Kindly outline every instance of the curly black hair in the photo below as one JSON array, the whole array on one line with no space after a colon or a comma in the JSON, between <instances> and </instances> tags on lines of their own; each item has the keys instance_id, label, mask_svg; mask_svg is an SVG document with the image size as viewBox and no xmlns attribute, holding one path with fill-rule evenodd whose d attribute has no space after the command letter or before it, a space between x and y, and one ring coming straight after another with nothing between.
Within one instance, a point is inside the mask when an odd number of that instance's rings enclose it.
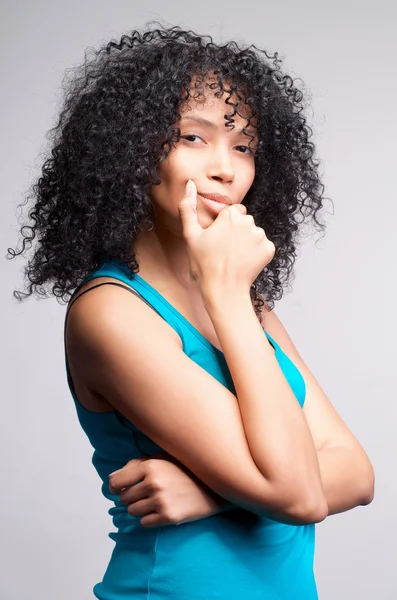
<instances>
[{"instance_id":1,"label":"curly black hair","mask_svg":"<svg viewBox=\"0 0 397 600\"><path fill-rule=\"evenodd\" d=\"M295 260L298 234L310 216L321 231L326 226L318 220L317 213L322 209L324 188L318 173L319 161L314 159L315 145L310 139L313 134L304 115L304 95L290 76L283 74L277 52L273 56L253 45L243 47L234 41L221 45L214 43L211 36L202 36L175 26L150 29L151 22L144 31L134 30L117 41L112 40L89 58L88 48L82 65L66 71L63 86L65 96L57 125L46 134L51 143L51 156L44 161L40 178L28 191L27 202L31 193L35 201L27 216L35 223L21 227L23 246L19 252L8 248L11 259L23 253L37 235L37 248L23 270L29 281L28 293L13 291L18 302L34 293L48 298L43 283L52 282L52 294L66 303L78 284L93 270L107 260L117 259L127 264L132 272L139 272L139 266L131 247L139 233L153 228L153 207L150 197L150 189L161 182L157 169L180 138L180 131L174 124L180 119L181 99L199 101L204 90L199 86L210 74L217 81L209 86L220 96L224 92L237 99L236 103L227 101L238 115L240 102L247 103L256 119L259 141L255 155L255 179L243 202L259 227L263 228L276 247L275 256L252 284L251 296L258 319L265 299L270 311L283 294L283 286L290 278Z\"/></svg>"}]
</instances>

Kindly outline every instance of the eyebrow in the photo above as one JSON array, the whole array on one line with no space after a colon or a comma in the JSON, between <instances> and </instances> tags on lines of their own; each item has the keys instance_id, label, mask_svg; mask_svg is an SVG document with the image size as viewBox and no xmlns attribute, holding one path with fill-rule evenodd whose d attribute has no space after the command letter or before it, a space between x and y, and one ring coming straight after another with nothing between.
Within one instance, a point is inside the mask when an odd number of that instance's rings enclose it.
<instances>
[{"instance_id":1,"label":"eyebrow","mask_svg":"<svg viewBox=\"0 0 397 600\"><path fill-rule=\"evenodd\" d=\"M196 122L203 125L210 127L213 129L217 128L217 125L213 122L202 117L195 117L191 116L193 117L182 117L181 121L187 121L187 120ZM246 129L246 132L257 136L257 132L255 130L248 128L242 128L235 131L239 134L243 132L243 129Z\"/></svg>"}]
</instances>

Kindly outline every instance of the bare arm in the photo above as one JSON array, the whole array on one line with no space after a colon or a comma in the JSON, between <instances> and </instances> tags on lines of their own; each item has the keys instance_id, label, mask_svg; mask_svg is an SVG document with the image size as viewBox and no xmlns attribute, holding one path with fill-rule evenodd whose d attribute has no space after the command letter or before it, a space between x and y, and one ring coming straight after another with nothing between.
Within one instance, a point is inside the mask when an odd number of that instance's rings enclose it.
<instances>
[{"instance_id":1,"label":"bare arm","mask_svg":"<svg viewBox=\"0 0 397 600\"><path fill-rule=\"evenodd\" d=\"M306 392L303 413L308 423L317 454L325 499L328 507L328 515L336 514L371 502L374 496L374 472L370 461L363 448L342 420L299 353L274 310L269 313L268 309L263 311L264 326L282 349L299 369L305 381ZM167 499L174 513L178 506L179 496L172 497L179 486L191 494L190 500L181 507L181 514L177 514L177 523L182 519L199 519L239 507L218 495L187 471L167 453L163 453L167 459L180 466L179 480L167 481ZM131 462L124 471L120 482L122 486L133 485L136 479L136 472L130 468ZM133 502L137 499L134 491L131 487L128 492L124 492L127 501ZM269 518L283 521L269 510ZM161 476L162 485L167 480ZM192 484L195 480L197 489ZM264 515L263 508L259 514Z\"/></svg>"},{"instance_id":2,"label":"bare arm","mask_svg":"<svg viewBox=\"0 0 397 600\"><path fill-rule=\"evenodd\" d=\"M272 490L277 490L276 505L287 510L292 506L301 506L302 514L313 514L313 520L320 520L326 516L327 512L316 449L308 425L301 408L281 370L270 345L256 317L249 295L234 291L224 294L207 292L204 298L205 305L213 323L230 370L235 387L245 433L250 451L256 465L268 482L275 484ZM222 298L222 302L218 302L216 298Z\"/></svg>"},{"instance_id":3,"label":"bare arm","mask_svg":"<svg viewBox=\"0 0 397 600\"><path fill-rule=\"evenodd\" d=\"M218 495L243 508L268 516L270 511L283 522L304 523L320 520L325 516L293 493L287 506L278 506L285 488L281 480L267 481L254 462L247 443L236 396L183 353L180 340L172 328L139 299L114 286L103 286L82 297L72 307L68 323L67 344L72 374L93 392L100 394L159 446L178 460ZM116 486L119 474L115 474L110 482ZM156 332L155 345L150 334L151 330ZM260 335L266 338L258 323Z\"/></svg>"},{"instance_id":4,"label":"bare arm","mask_svg":"<svg viewBox=\"0 0 397 600\"><path fill-rule=\"evenodd\" d=\"M374 472L370 461L363 448L342 420L298 352L287 332L273 310L266 318L266 328L276 340L292 361L299 369L305 380L306 390L305 404L302 411L309 428L317 456L323 492L327 507L327 515L331 515L346 511L358 506L363 506L372 502L374 495ZM222 512L239 507L216 494L214 500L218 507L218 512ZM283 521L269 511L268 517ZM219 307L220 315L224 314L224 308L223 304ZM237 314L234 310L232 317ZM236 298L233 293L231 297Z\"/></svg>"},{"instance_id":5,"label":"bare arm","mask_svg":"<svg viewBox=\"0 0 397 600\"><path fill-rule=\"evenodd\" d=\"M270 311L263 309L263 315L266 329L299 370L305 380L306 394L302 412L308 424L317 453L324 493L328 508L328 516L349 510L355 507L368 505L374 499L375 475L371 462L364 449L354 435L343 421L312 372L306 364L281 321L274 310ZM225 500L218 497L219 510L227 510L235 507Z\"/></svg>"}]
</instances>

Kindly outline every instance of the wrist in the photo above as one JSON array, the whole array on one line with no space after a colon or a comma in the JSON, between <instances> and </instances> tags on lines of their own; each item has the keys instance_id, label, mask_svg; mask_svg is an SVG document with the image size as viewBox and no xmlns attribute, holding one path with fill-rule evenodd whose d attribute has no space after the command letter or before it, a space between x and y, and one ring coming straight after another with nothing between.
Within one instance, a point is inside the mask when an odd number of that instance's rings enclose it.
<instances>
[{"instance_id":1,"label":"wrist","mask_svg":"<svg viewBox=\"0 0 397 600\"><path fill-rule=\"evenodd\" d=\"M246 291L235 287L231 288L228 288L224 286L216 286L214 285L202 291L203 304L211 317L212 313L215 317L219 313L224 313L224 311L235 310L240 310L240 308L252 307L252 303L249 290Z\"/></svg>"}]
</instances>

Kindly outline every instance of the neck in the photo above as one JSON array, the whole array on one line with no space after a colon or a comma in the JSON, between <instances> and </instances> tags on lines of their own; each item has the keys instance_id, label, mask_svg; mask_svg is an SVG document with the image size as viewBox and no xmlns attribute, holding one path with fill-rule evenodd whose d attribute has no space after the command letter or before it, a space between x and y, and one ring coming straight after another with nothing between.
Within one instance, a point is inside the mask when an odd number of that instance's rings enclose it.
<instances>
[{"instance_id":1,"label":"neck","mask_svg":"<svg viewBox=\"0 0 397 600\"><path fill-rule=\"evenodd\" d=\"M135 242L133 248L142 274L168 281L174 281L186 288L196 288L197 284L193 279L190 273L189 263L186 244L182 237L166 228L156 225L153 230L146 232L142 232Z\"/></svg>"}]
</instances>

